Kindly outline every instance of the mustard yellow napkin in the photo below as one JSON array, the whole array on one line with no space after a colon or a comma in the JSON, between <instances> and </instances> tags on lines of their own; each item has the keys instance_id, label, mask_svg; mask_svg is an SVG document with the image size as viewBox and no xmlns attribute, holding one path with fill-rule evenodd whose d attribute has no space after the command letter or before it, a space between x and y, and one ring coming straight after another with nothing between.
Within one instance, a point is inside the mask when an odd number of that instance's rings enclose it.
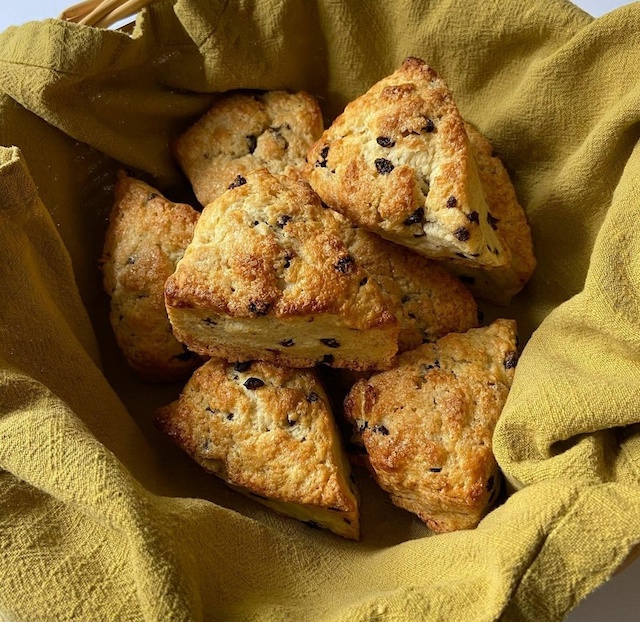
<instances>
[{"instance_id":1,"label":"mustard yellow napkin","mask_svg":"<svg viewBox=\"0 0 640 622\"><path fill-rule=\"evenodd\" d=\"M275 621L556 620L617 569L640 541L640 156L636 146L640 125L640 4L631 5L595 21L571 4L558 0L401 0L394 2L363 0L182 0L159 3L140 15L133 36L48 20L0 33L0 235L0 618L11 620L236 620ZM185 199L184 184L169 154L168 142L208 107L215 92L238 88L303 88L319 97L328 121L379 78L393 71L407 54L424 57L446 77L465 116L488 136L512 173L516 189L531 221L539 264L532 282L511 307L487 313L517 318L525 348L493 445L515 493L475 530L434 536L409 514L393 507L363 471L356 474L363 493L363 541L356 544L277 516L228 490L163 439L150 423L154 409L176 397L180 386L148 386L134 378L115 347L97 267L118 163L142 173L175 200Z\"/></svg>"}]
</instances>

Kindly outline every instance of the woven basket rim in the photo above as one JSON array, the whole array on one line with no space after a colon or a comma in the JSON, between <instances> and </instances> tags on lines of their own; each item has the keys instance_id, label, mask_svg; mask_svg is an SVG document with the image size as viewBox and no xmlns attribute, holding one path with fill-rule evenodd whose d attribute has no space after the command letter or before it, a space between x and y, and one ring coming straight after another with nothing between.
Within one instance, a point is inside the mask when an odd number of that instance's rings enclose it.
<instances>
[{"instance_id":1,"label":"woven basket rim","mask_svg":"<svg viewBox=\"0 0 640 622\"><path fill-rule=\"evenodd\" d=\"M146 6L158 0L85 0L64 10L59 17L59 19L85 25L102 28L108 28L115 23L128 18L136 14Z\"/></svg>"}]
</instances>

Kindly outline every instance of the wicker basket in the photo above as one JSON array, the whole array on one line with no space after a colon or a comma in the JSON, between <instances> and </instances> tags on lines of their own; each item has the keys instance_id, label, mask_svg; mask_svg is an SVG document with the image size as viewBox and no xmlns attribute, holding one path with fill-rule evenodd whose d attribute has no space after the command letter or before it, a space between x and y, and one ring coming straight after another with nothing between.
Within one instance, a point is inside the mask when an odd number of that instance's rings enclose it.
<instances>
[{"instance_id":1,"label":"wicker basket","mask_svg":"<svg viewBox=\"0 0 640 622\"><path fill-rule=\"evenodd\" d=\"M102 28L108 28L115 23L128 18L134 15L147 5L158 0L86 0L67 9L60 15L59 19L76 22L77 23Z\"/></svg>"}]
</instances>

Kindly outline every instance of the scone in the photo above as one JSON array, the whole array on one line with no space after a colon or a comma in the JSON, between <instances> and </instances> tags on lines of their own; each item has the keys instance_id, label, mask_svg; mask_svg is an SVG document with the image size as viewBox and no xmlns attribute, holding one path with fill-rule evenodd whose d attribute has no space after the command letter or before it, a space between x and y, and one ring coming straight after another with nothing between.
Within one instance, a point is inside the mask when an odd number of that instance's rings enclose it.
<instances>
[{"instance_id":1,"label":"scone","mask_svg":"<svg viewBox=\"0 0 640 622\"><path fill-rule=\"evenodd\" d=\"M311 367L318 363L361 370L389 368L397 349L399 325L379 287L351 255L344 239L344 219L337 213L323 208L318 198L294 170L289 176L274 176L263 168L235 181L234 187L205 208L196 227L193 240L165 286L165 300L170 320L177 338L198 354L222 357L229 361L264 360L292 367Z\"/></svg>"},{"instance_id":2,"label":"scone","mask_svg":"<svg viewBox=\"0 0 640 622\"><path fill-rule=\"evenodd\" d=\"M350 253L376 282L386 296L389 307L397 317L400 327L398 346L400 352L412 349L428 341L434 341L450 332L463 332L477 325L477 305L471 293L454 277L436 263L361 228L352 227L345 234Z\"/></svg>"},{"instance_id":3,"label":"scone","mask_svg":"<svg viewBox=\"0 0 640 622\"><path fill-rule=\"evenodd\" d=\"M320 136L323 130L322 114L316 100L305 92L293 93L275 91L261 94L235 94L223 96L202 118L174 143L173 148L177 160L191 182L198 200L204 207L223 193L238 175L246 176L249 172L263 167L274 173L282 173L288 165L297 168L304 167L306 152Z\"/></svg>"},{"instance_id":4,"label":"scone","mask_svg":"<svg viewBox=\"0 0 640 622\"><path fill-rule=\"evenodd\" d=\"M485 196L492 215L491 225L500 229L501 237L511 253L511 265L490 270L475 269L456 264L446 264L447 269L458 276L474 295L483 300L500 305L508 305L511 300L524 286L531 276L536 266L530 229L524 211L519 204L507 172L501 161L494 153L491 145L476 128L467 123L467 131L478 168Z\"/></svg>"},{"instance_id":5,"label":"scone","mask_svg":"<svg viewBox=\"0 0 640 622\"><path fill-rule=\"evenodd\" d=\"M434 531L442 532L475 527L497 494L499 483L499 471L492 450L492 435L510 389L517 360L515 321L498 319L488 327L473 329L463 334L451 333L433 344L426 344L399 357L398 367L357 382L345 400L345 415L355 426L357 436L366 451L366 458L377 482L388 492L395 504L416 514Z\"/></svg>"},{"instance_id":6,"label":"scone","mask_svg":"<svg viewBox=\"0 0 640 622\"><path fill-rule=\"evenodd\" d=\"M315 526L324 527L346 538L359 539L359 521L357 493L348 463L343 454L339 437L326 394L314 372L288 369L260 362L231 364L213 358L195 372L177 401L157 411L156 424L206 470L215 474L239 491L277 511Z\"/></svg>"},{"instance_id":7,"label":"scone","mask_svg":"<svg viewBox=\"0 0 640 622\"><path fill-rule=\"evenodd\" d=\"M111 214L103 254L100 262L104 278L104 288L111 298L111 322L118 344L130 366L143 378L150 381L171 381L186 378L201 361L173 336L165 308L163 294L165 281L174 271L177 263L191 239L198 213L188 205L172 203L152 187L121 172L115 190L115 201Z\"/></svg>"},{"instance_id":8,"label":"scone","mask_svg":"<svg viewBox=\"0 0 640 622\"><path fill-rule=\"evenodd\" d=\"M309 151L305 173L313 188L328 206L342 213L358 225L428 257L449 260L462 264L488 268L509 265L510 256L501 239L485 200L463 121L448 88L440 76L421 59L408 58L395 73L377 83L366 93L351 103Z\"/></svg>"}]
</instances>

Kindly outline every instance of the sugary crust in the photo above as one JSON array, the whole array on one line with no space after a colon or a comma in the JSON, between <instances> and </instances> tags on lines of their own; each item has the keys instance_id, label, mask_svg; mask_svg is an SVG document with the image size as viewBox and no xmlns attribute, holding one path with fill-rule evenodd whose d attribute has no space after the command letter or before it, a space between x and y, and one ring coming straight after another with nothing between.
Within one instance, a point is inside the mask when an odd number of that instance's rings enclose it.
<instances>
[{"instance_id":1,"label":"sugary crust","mask_svg":"<svg viewBox=\"0 0 640 622\"><path fill-rule=\"evenodd\" d=\"M387 298L390 309L395 313L401 327L398 344L400 352L412 349L427 341L434 341L450 332L463 332L477 325L477 306L473 297L460 281L448 273L444 268L429 260L364 229L351 229L346 235L350 252L376 282Z\"/></svg>"},{"instance_id":2,"label":"sugary crust","mask_svg":"<svg viewBox=\"0 0 640 622\"><path fill-rule=\"evenodd\" d=\"M357 382L345 400L345 415L355 426L357 436L366 449L369 464L380 486L390 493L394 503L417 514L431 529L440 532L473 527L478 523L497 490L499 473L491 450L492 434L510 388L516 363L516 326L513 320L498 320L488 327L468 330L465 334L451 333L433 344L427 344L398 357L398 367Z\"/></svg>"},{"instance_id":3,"label":"sugary crust","mask_svg":"<svg viewBox=\"0 0 640 622\"><path fill-rule=\"evenodd\" d=\"M152 187L121 172L116 185L114 206L111 213L102 257L100 262L104 278L104 288L111 298L111 321L118 344L128 362L140 376L149 381L170 381L187 377L200 362L199 358L184 348L173 335L164 305L163 290L165 281L173 272L192 236L198 213L188 205L172 203Z\"/></svg>"},{"instance_id":4,"label":"sugary crust","mask_svg":"<svg viewBox=\"0 0 640 622\"><path fill-rule=\"evenodd\" d=\"M306 510L329 510L339 518L338 530L331 524L322 524L347 537L358 538L358 500L351 483L348 464L343 456L339 438L326 394L314 372L288 369L258 362L241 366L212 359L196 371L177 401L157 411L156 424L198 463L230 484L252 494L254 498L306 506Z\"/></svg>"},{"instance_id":5,"label":"sugary crust","mask_svg":"<svg viewBox=\"0 0 640 622\"><path fill-rule=\"evenodd\" d=\"M492 267L509 264L510 257L499 236L489 224L488 209L481 190L478 172L471 153L464 123L445 83L435 71L419 59L408 58L395 73L377 83L366 93L351 103L308 152L305 173L312 186L325 203L359 225L428 257L447 259L461 264Z\"/></svg>"},{"instance_id":6,"label":"sugary crust","mask_svg":"<svg viewBox=\"0 0 640 622\"><path fill-rule=\"evenodd\" d=\"M477 297L495 304L506 305L524 286L531 276L536 266L530 229L524 211L518 202L515 192L507 171L501 161L494 153L491 144L478 130L468 123L466 126L472 149L478 168L486 199L502 238L511 253L511 265L486 271L450 264L449 268L455 274L459 275L463 281Z\"/></svg>"},{"instance_id":7,"label":"sugary crust","mask_svg":"<svg viewBox=\"0 0 640 622\"><path fill-rule=\"evenodd\" d=\"M176 310L192 310L194 314L214 314L229 319L267 318L282 325L297 319L330 316L335 319L336 329L344 331L377 331L385 345L379 368L387 367L397 348L398 323L380 289L351 255L344 239L345 220L338 214L322 207L318 198L296 172L291 170L287 176L274 176L262 168L241 179L243 183L225 193L203 211L191 242L175 273L166 281L165 298L171 321L181 340L197 349L203 344L193 344L184 326L176 323L186 318ZM239 358L273 360L296 366L305 366L295 347L285 351L276 359L266 352L269 335L257 332L254 350L242 357L230 335L226 342L213 344L209 354L224 356L221 347ZM326 346L313 351L304 356L316 361L327 353ZM330 352L347 360L358 358L357 352ZM320 335L336 339L339 335ZM260 324L255 323L256 330L260 331Z\"/></svg>"},{"instance_id":8,"label":"sugary crust","mask_svg":"<svg viewBox=\"0 0 640 622\"><path fill-rule=\"evenodd\" d=\"M289 93L282 91L274 91L261 94L235 94L223 96L202 118L174 143L173 148L177 160L192 184L197 198L203 205L207 205L223 193L238 175L246 176L250 172L259 168L266 168L274 174L283 172L288 165L300 169L304 164L307 150L319 137L323 130L322 116L317 101L305 92Z\"/></svg>"}]
</instances>

